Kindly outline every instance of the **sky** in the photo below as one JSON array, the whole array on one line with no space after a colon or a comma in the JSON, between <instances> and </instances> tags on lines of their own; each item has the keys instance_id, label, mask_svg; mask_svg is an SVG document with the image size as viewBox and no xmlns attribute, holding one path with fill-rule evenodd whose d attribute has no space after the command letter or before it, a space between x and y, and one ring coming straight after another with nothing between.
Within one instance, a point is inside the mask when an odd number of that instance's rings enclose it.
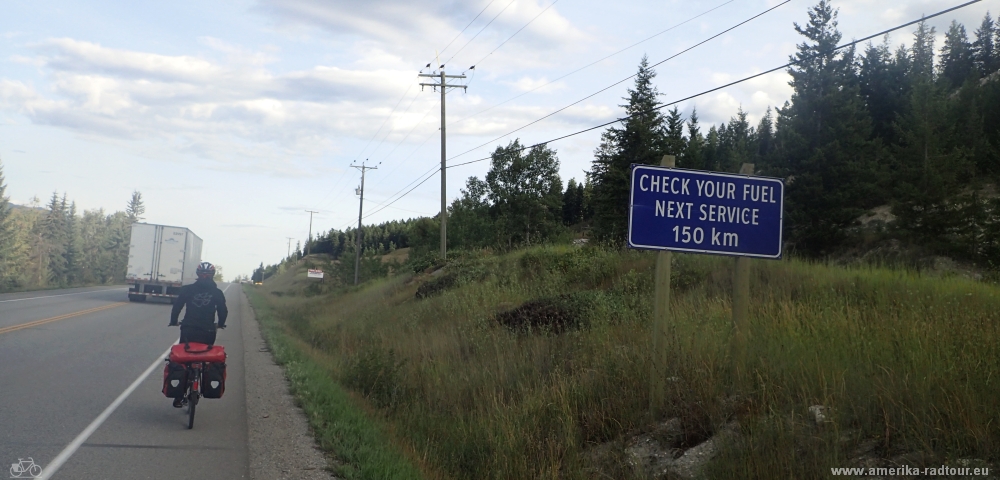
<instances>
[{"instance_id":1,"label":"sky","mask_svg":"<svg viewBox=\"0 0 1000 480\"><path fill-rule=\"evenodd\" d=\"M665 104L785 63L802 40L792 25L805 23L815 0L731 0L694 1L502 0L435 1L423 0L240 0L216 2L44 1L6 0L0 22L0 156L11 200L19 205L65 193L80 210L123 210L134 189L143 193L146 222L187 227L204 239L203 259L219 265L227 278L279 260L308 235L311 209L313 233L358 225L360 171L351 165L372 165L365 178L364 224L436 215L440 208L440 174L412 187L440 166L440 93L418 84L434 80L417 74L443 71L468 78L448 80L467 87L446 92L446 134L448 203L458 197L469 176L484 177L489 161L459 164L487 158L492 150L518 138L523 145L543 142L620 118L630 79L644 54L653 65L770 8L776 9L656 67L655 85ZM742 107L754 125L768 107L780 106L791 96L787 73L777 72L678 104L686 118L696 108L704 133L710 124L724 123ZM956 0L832 0L844 39L860 38L964 2ZM557 152L562 180L584 180L604 128L548 143ZM937 50L952 19L964 24L971 36L990 7L995 18L1000 4L984 1L928 21L938 31ZM914 26L892 34L891 44L911 43ZM413 188L395 203L386 203Z\"/></svg>"}]
</instances>

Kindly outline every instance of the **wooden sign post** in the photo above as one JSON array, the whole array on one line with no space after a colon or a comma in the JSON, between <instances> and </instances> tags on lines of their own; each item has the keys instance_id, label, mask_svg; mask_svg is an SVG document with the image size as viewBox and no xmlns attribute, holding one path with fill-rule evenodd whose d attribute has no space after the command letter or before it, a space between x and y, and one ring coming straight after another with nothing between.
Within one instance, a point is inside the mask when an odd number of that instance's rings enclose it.
<instances>
[{"instance_id":1,"label":"wooden sign post","mask_svg":"<svg viewBox=\"0 0 1000 480\"><path fill-rule=\"evenodd\" d=\"M736 256L733 276L732 313L734 347L741 348L748 333L749 301L750 257L780 259L782 248L784 183L781 179L754 176L754 164L744 163L738 174L680 169L675 167L675 156L663 156L660 166L633 164L631 174L628 237L629 248L657 250L650 362L650 410L655 419L661 415L665 406L665 380L670 376L668 348L672 348L675 331L670 310L671 251Z\"/></svg>"},{"instance_id":2,"label":"wooden sign post","mask_svg":"<svg viewBox=\"0 0 1000 480\"><path fill-rule=\"evenodd\" d=\"M653 360L650 374L651 378L650 405L654 419L658 416L663 407L665 395L664 388L664 382L667 375L668 364L667 347L669 338L670 320L669 304L670 300L670 283L672 252L668 250L662 250L657 253L657 258L655 274L654 307L652 334L652 349ZM661 167L675 167L675 156L665 155L661 161Z\"/></svg>"},{"instance_id":3,"label":"wooden sign post","mask_svg":"<svg viewBox=\"0 0 1000 480\"><path fill-rule=\"evenodd\" d=\"M749 306L749 290L750 264L750 257L740 256L735 258L735 266L733 280L732 305L732 312L733 326L737 337L741 339L745 336L748 328ZM753 175L755 164L743 163L739 173L746 175Z\"/></svg>"}]
</instances>

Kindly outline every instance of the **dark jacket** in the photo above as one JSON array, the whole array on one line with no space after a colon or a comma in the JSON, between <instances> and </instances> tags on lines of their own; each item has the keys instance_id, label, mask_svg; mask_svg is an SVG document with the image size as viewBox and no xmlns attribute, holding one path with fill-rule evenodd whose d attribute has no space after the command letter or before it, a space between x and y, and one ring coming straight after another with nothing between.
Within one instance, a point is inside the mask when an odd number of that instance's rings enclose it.
<instances>
[{"instance_id":1,"label":"dark jacket","mask_svg":"<svg viewBox=\"0 0 1000 480\"><path fill-rule=\"evenodd\" d=\"M185 315L181 326L194 327L212 331L216 313L218 313L218 326L224 327L228 315L228 311L224 295L211 278L197 280L195 283L181 287L178 298L174 302L171 314L171 325L176 325L181 309L186 307Z\"/></svg>"}]
</instances>

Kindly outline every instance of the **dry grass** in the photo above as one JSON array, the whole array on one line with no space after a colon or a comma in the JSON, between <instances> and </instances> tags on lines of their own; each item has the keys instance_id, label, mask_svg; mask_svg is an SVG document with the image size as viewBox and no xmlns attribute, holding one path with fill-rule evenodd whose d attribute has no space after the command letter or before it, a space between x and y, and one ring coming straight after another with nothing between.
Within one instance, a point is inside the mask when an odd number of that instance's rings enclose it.
<instances>
[{"instance_id":1,"label":"dry grass","mask_svg":"<svg viewBox=\"0 0 1000 480\"><path fill-rule=\"evenodd\" d=\"M419 301L414 294L425 277L398 276L370 282L364 288L308 298L267 297L287 331L308 345L338 381L365 396L370 405L394 425L399 439L409 445L429 476L459 478L617 478L633 474L622 453L630 435L652 429L657 421L648 415L649 340L654 255L563 247L539 247L502 256L471 254L452 260L445 269L459 279L449 288ZM829 475L828 467L849 465L859 443L876 441L872 455L887 458L903 454L930 465L960 458L1000 461L1000 393L997 376L1000 365L1000 291L993 286L957 278L935 278L886 269L833 267L791 260L753 263L751 329L745 346L732 348L730 320L731 259L675 255L672 305L674 328L669 353L671 376L665 417L682 417L692 443L707 437L724 423L738 418L742 429L706 473L712 478L811 478ZM510 330L497 324L496 315L528 302L572 292L585 299L585 327L558 334ZM805 420L809 405L832 407L831 422L819 428Z\"/></svg>"}]
</instances>

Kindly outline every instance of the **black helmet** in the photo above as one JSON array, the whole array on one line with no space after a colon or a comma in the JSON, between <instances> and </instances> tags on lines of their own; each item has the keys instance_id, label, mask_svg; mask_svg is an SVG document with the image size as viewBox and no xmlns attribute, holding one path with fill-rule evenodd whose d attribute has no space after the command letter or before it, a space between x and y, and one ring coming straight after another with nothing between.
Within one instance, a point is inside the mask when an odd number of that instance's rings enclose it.
<instances>
[{"instance_id":1,"label":"black helmet","mask_svg":"<svg viewBox=\"0 0 1000 480\"><path fill-rule=\"evenodd\" d=\"M216 268L211 263L207 262L201 262L196 269L196 273L199 278L213 278L216 272Z\"/></svg>"}]
</instances>

